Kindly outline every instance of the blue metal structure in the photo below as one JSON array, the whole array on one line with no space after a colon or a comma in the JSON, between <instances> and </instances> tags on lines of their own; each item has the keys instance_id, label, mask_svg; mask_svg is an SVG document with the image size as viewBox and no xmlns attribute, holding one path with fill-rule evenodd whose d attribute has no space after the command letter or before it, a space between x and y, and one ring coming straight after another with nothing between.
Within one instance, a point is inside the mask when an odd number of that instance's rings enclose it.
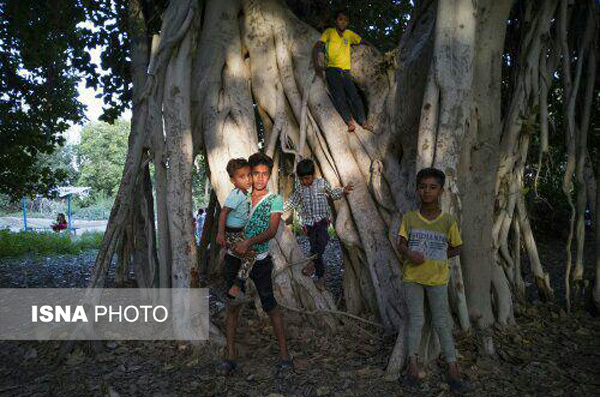
<instances>
[{"instance_id":1,"label":"blue metal structure","mask_svg":"<svg viewBox=\"0 0 600 397\"><path fill-rule=\"evenodd\" d=\"M27 214L26 203L26 199L24 196L22 199L22 204L24 220L24 231L26 231L28 230L27 221Z\"/></svg>"},{"instance_id":2,"label":"blue metal structure","mask_svg":"<svg viewBox=\"0 0 600 397\"><path fill-rule=\"evenodd\" d=\"M76 230L72 225L72 208L71 210L72 195L70 192L67 196L67 202L68 206L67 211L67 216L68 228L71 233L75 234Z\"/></svg>"}]
</instances>

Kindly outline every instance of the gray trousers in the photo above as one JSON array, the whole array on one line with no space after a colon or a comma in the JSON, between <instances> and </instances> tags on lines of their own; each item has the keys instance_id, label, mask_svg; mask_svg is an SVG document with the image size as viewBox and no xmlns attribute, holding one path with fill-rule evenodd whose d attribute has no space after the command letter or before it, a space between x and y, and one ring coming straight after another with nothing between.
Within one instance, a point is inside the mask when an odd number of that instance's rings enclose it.
<instances>
[{"instance_id":1,"label":"gray trousers","mask_svg":"<svg viewBox=\"0 0 600 397\"><path fill-rule=\"evenodd\" d=\"M447 362L454 362L457 360L452 332L449 319L448 296L447 285L430 286L409 282L404 282L408 308L409 316L408 339L407 343L409 356L413 356L418 354L419 348L421 342L422 328L425 322L424 295L426 292L432 317L433 326L439 338L444 357Z\"/></svg>"}]
</instances>

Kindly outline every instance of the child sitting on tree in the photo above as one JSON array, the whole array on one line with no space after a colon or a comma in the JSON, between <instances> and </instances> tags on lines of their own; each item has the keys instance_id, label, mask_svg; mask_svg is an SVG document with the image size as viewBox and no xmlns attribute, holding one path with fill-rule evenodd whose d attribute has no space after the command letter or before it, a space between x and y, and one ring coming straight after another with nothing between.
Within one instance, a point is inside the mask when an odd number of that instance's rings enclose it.
<instances>
[{"instance_id":1,"label":"child sitting on tree","mask_svg":"<svg viewBox=\"0 0 600 397\"><path fill-rule=\"evenodd\" d=\"M297 164L296 171L300 184L284 205L284 211L293 208L299 209L300 218L303 228L309 239L311 256L317 255L314 264L306 267L302 272L309 277L316 270L316 278L315 283L319 289L323 290L325 286L323 255L329 239L328 230L330 215L328 196L333 200L341 199L343 195L348 194L354 189L351 183L342 188L332 188L329 182L321 178L315 178L315 163L309 159L304 159Z\"/></svg>"},{"instance_id":2,"label":"child sitting on tree","mask_svg":"<svg viewBox=\"0 0 600 397\"><path fill-rule=\"evenodd\" d=\"M466 389L460 378L448 309L448 283L450 275L449 258L459 255L462 242L457 223L453 216L442 212L439 201L444 191L445 174L436 168L426 168L417 173L417 195L420 200L419 210L407 212L404 216L399 231L399 250L407 260L403 273L403 282L406 294L409 316L408 338L407 342L409 361L405 384L412 389L419 386L419 373L417 356L421 340L422 327L424 323L424 295L426 294L432 317L432 323L438 335L445 359L448 363L450 388L458 392Z\"/></svg>"},{"instance_id":3,"label":"child sitting on tree","mask_svg":"<svg viewBox=\"0 0 600 397\"><path fill-rule=\"evenodd\" d=\"M326 80L333 104L340 115L348 126L348 131L353 132L356 128L356 121L365 129L370 130L371 128L366 120L363 104L350 74L351 64L351 46L358 46L361 42L361 37L347 28L349 24L349 14L344 11L338 11L335 16L335 28L329 28L324 31L320 39L313 47L313 63L316 73ZM325 63L324 67L319 64L319 52L325 52Z\"/></svg>"},{"instance_id":4,"label":"child sitting on tree","mask_svg":"<svg viewBox=\"0 0 600 397\"><path fill-rule=\"evenodd\" d=\"M246 240L244 229L248 220L250 213L251 202L248 198L248 192L252 186L251 169L247 160L242 158L236 158L229 161L226 168L234 187L227 197L220 213L218 226L217 243L223 247L227 247L229 254L238 257L232 250L235 245ZM236 278L228 293L228 298L240 300L244 298L243 287L249 275L255 260L255 253L250 249L240 258L242 262Z\"/></svg>"}]
</instances>

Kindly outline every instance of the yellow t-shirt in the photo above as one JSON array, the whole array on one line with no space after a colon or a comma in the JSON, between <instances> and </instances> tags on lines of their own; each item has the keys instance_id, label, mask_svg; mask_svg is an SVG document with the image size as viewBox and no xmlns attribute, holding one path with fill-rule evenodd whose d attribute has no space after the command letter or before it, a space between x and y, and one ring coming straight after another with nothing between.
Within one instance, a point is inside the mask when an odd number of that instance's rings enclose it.
<instances>
[{"instance_id":1,"label":"yellow t-shirt","mask_svg":"<svg viewBox=\"0 0 600 397\"><path fill-rule=\"evenodd\" d=\"M359 44L361 41L361 37L355 33L347 29L343 33L343 37L340 36L335 28L328 28L323 33L320 40L325 43L325 67L334 67L349 70L351 69L351 44Z\"/></svg>"},{"instance_id":2,"label":"yellow t-shirt","mask_svg":"<svg viewBox=\"0 0 600 397\"><path fill-rule=\"evenodd\" d=\"M426 259L419 265L415 265L406 260L403 270L403 277L404 281L433 286L446 284L449 280L450 270L449 261L447 257L448 246L457 247L463 244L456 220L452 215L443 213L433 220L429 220L422 216L419 211L410 211L404 215L398 234L407 240L409 250L422 253Z\"/></svg>"}]
</instances>

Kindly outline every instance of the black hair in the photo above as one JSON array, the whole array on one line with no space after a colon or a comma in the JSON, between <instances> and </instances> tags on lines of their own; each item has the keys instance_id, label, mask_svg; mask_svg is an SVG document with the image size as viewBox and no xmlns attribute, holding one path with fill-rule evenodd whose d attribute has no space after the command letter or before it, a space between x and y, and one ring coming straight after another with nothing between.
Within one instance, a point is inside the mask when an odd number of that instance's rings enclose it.
<instances>
[{"instance_id":1,"label":"black hair","mask_svg":"<svg viewBox=\"0 0 600 397\"><path fill-rule=\"evenodd\" d=\"M248 161L246 159L242 158L233 158L235 159L230 159L226 167L227 172L230 177L233 177L236 171L242 168L250 166Z\"/></svg>"},{"instance_id":2,"label":"black hair","mask_svg":"<svg viewBox=\"0 0 600 397\"><path fill-rule=\"evenodd\" d=\"M204 214L205 210L203 208L199 208L201 209L198 209L198 215Z\"/></svg>"},{"instance_id":3,"label":"black hair","mask_svg":"<svg viewBox=\"0 0 600 397\"><path fill-rule=\"evenodd\" d=\"M440 187L444 187L446 177L443 171L432 167L426 168L420 170L417 175L416 180L417 188L423 179L430 178L432 177L436 179L440 186Z\"/></svg>"},{"instance_id":4,"label":"black hair","mask_svg":"<svg viewBox=\"0 0 600 397\"><path fill-rule=\"evenodd\" d=\"M340 16L338 15L343 15L349 18L350 18L350 16L347 10L343 9L338 9L337 11L336 9L334 16L334 20L338 20L336 19Z\"/></svg>"},{"instance_id":5,"label":"black hair","mask_svg":"<svg viewBox=\"0 0 600 397\"><path fill-rule=\"evenodd\" d=\"M250 167L254 167L258 165L264 165L268 167L270 172L272 171L273 165L273 161L271 157L261 152L258 152L251 155L248 160Z\"/></svg>"},{"instance_id":6,"label":"black hair","mask_svg":"<svg viewBox=\"0 0 600 397\"><path fill-rule=\"evenodd\" d=\"M302 177L312 175L316 174L315 173L315 166L314 162L310 159L303 159L297 164L296 169L296 173L298 177Z\"/></svg>"}]
</instances>

